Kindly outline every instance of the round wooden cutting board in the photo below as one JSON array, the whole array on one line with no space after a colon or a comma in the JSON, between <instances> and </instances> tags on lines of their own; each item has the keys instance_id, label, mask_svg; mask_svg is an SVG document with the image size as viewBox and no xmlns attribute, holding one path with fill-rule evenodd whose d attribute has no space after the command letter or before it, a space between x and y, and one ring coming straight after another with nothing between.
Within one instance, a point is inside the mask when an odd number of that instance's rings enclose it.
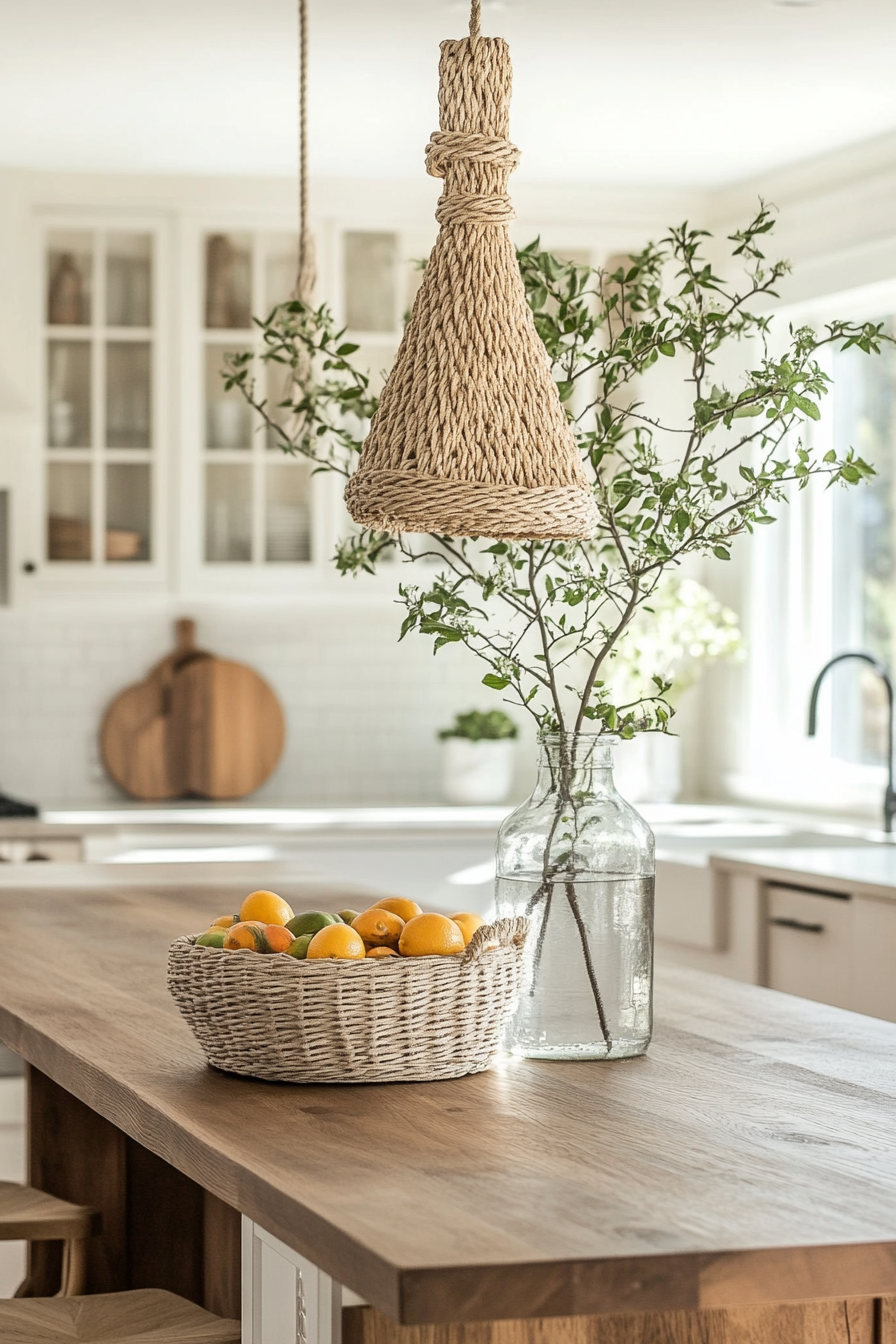
<instances>
[{"instance_id":1,"label":"round wooden cutting board","mask_svg":"<svg viewBox=\"0 0 896 1344\"><path fill-rule=\"evenodd\" d=\"M106 711L100 733L101 757L110 776L129 795L146 801L186 797L225 799L243 797L257 790L277 767L286 737L283 711L271 686L253 669L194 647L194 622L177 621L177 648L153 667L144 680L121 691Z\"/></svg>"}]
</instances>

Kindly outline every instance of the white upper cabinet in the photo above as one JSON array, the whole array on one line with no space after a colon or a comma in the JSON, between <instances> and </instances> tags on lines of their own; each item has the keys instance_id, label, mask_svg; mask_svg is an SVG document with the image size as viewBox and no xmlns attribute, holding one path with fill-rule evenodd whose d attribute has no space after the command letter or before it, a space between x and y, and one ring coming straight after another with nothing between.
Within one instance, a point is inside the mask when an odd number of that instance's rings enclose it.
<instances>
[{"instance_id":1,"label":"white upper cabinet","mask_svg":"<svg viewBox=\"0 0 896 1344\"><path fill-rule=\"evenodd\" d=\"M162 542L158 466L170 446L161 433L162 414L159 383L160 351L157 289L158 229L114 227L52 227L45 232L43 249L42 348L42 559L48 572L78 576L76 583L120 570L156 570Z\"/></svg>"},{"instance_id":2,"label":"white upper cabinet","mask_svg":"<svg viewBox=\"0 0 896 1344\"><path fill-rule=\"evenodd\" d=\"M261 332L253 318L267 315L275 305L288 300L296 277L296 240L288 235L215 231L202 237L201 423L202 566L255 567L308 565L319 552L310 467L305 459L282 452L274 435L236 389L227 390L224 379L228 358L241 353L254 353L253 372L259 397L273 409L289 395L288 370L277 364L263 364L257 357L263 347Z\"/></svg>"},{"instance_id":3,"label":"white upper cabinet","mask_svg":"<svg viewBox=\"0 0 896 1344\"><path fill-rule=\"evenodd\" d=\"M33 392L16 429L18 448L0 451L0 489L11 508L8 541L14 603L118 591L169 593L186 598L255 594L283 598L327 588L328 600L394 586L394 578L342 580L330 564L338 540L354 529L342 502L343 477L314 472L306 459L283 451L281 438L223 377L229 356L248 353L256 394L275 418L288 416L289 370L260 358L265 344L258 320L292 295L298 262L290 194L270 185L257 191L258 209L239 184L211 183L200 192L194 182L100 179L61 174L34 179L16 243L31 268L18 300L0 318L28 342ZM352 358L379 391L394 359L435 231L430 205L408 224L405 207L384 197L374 211L365 199L356 211L317 222L317 302L327 303L357 349Z\"/></svg>"}]
</instances>

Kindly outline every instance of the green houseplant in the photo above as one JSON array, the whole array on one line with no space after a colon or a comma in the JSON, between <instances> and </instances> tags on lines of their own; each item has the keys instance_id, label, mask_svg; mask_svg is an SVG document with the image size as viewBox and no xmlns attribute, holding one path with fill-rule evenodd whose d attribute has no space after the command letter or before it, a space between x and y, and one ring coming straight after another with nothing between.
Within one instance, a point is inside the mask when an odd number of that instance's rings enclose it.
<instances>
[{"instance_id":1,"label":"green houseplant","mask_svg":"<svg viewBox=\"0 0 896 1344\"><path fill-rule=\"evenodd\" d=\"M512 782L518 726L503 710L493 709L488 711L473 710L457 714L451 727L440 730L438 736L442 743L442 793L447 802L462 804L501 803L507 798Z\"/></svg>"},{"instance_id":2,"label":"green houseplant","mask_svg":"<svg viewBox=\"0 0 896 1344\"><path fill-rule=\"evenodd\" d=\"M821 329L775 325L769 306L789 265L766 260L763 250L775 219L762 203L752 220L725 240L731 275L718 274L707 232L684 223L610 272L556 259L535 242L517 252L529 303L592 483L600 523L585 542L510 542L354 532L337 548L336 565L343 574L373 572L387 552L410 564L418 578L398 585L402 639L414 632L432 640L433 651L459 642L484 663L483 684L533 716L546 743L540 782L530 810L531 832L503 831L498 883L520 883L515 902L537 924L530 978L532 1022L524 1053L626 1055L644 1050L650 1033L652 838L613 790L607 739L667 730L672 711L668 670L643 668L641 683L620 696L613 689L613 664L638 612L649 605L664 577L689 556L728 560L735 540L775 521L774 509L815 478L851 487L873 471L850 447L821 454L800 436L800 425L817 419L830 381L817 356L825 346L877 353L886 337L881 324L836 321ZM305 455L317 469L350 476L376 403L366 374L350 362L357 347L346 341L326 306L284 303L261 322L265 361L279 364L294 377L293 394L274 407L256 393L249 355L234 358L228 374L286 452ZM661 360L675 361L682 403L679 415L662 415L650 406L650 370ZM538 1019L538 1001L564 1003L569 999L573 946L582 951L577 1006L563 1010L552 1024ZM622 926L631 927L630 950L600 963L596 951ZM622 887L602 896L607 872L624 875ZM738 377L723 379L715 370L727 361L739 365ZM581 1026L585 1001L592 1002L594 1032ZM535 991L557 965L557 989Z\"/></svg>"}]
</instances>

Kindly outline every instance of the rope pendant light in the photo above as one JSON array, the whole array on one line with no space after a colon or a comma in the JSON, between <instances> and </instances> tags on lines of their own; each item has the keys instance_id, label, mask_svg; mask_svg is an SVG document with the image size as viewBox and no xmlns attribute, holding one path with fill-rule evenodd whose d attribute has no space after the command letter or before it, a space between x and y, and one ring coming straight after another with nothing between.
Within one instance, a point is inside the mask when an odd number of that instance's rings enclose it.
<instances>
[{"instance_id":1,"label":"rope pendant light","mask_svg":"<svg viewBox=\"0 0 896 1344\"><path fill-rule=\"evenodd\" d=\"M597 520L593 497L528 304L508 225L515 216L507 191L509 175L520 159L508 138L512 68L505 40L480 36L480 0L473 0L469 38L442 42L439 75L440 128L427 145L426 171L445 180L435 217L441 226L407 327L356 469L344 492L350 514L357 523L382 530L510 539L580 539L593 535Z\"/></svg>"}]
</instances>

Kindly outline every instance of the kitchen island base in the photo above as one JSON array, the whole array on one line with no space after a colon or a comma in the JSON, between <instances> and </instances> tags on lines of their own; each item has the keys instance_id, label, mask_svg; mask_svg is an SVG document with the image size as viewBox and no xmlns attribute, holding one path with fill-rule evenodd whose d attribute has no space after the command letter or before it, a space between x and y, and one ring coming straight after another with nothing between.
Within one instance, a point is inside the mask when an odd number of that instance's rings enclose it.
<instances>
[{"instance_id":1,"label":"kitchen island base","mask_svg":"<svg viewBox=\"0 0 896 1344\"><path fill-rule=\"evenodd\" d=\"M163 1288L230 1320L240 1317L240 1214L35 1068L26 1065L29 1183L34 1187L100 1211L102 1232L89 1240L87 1252L87 1293L105 1293L138 1288ZM29 1246L27 1279L19 1292L29 1296L52 1296L60 1289L62 1258L61 1242L34 1242Z\"/></svg>"},{"instance_id":2,"label":"kitchen island base","mask_svg":"<svg viewBox=\"0 0 896 1344\"><path fill-rule=\"evenodd\" d=\"M541 1318L444 1326L401 1326L371 1307L350 1308L343 1311L343 1344L894 1344L896 1333L880 1334L876 1326L879 1313L873 1298L697 1311Z\"/></svg>"}]
</instances>

